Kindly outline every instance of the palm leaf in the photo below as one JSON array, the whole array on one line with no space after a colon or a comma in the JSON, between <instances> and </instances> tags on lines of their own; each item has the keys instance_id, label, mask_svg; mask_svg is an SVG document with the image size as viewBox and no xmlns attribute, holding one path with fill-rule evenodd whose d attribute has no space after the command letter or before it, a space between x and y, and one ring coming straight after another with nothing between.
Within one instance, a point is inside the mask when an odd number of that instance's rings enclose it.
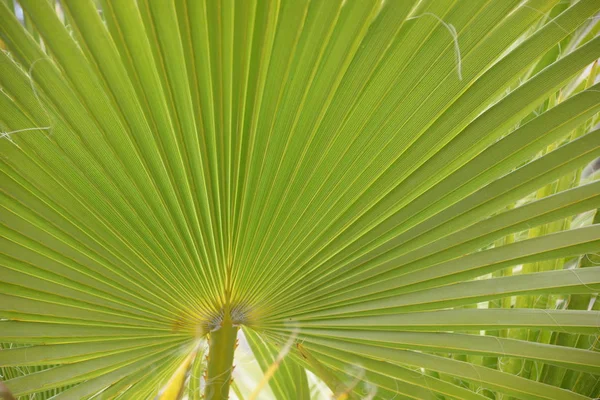
<instances>
[{"instance_id":1,"label":"palm leaf","mask_svg":"<svg viewBox=\"0 0 600 400\"><path fill-rule=\"evenodd\" d=\"M598 63L600 45L597 1L519 0L458 2L449 0L237 1L155 0L6 0L0 3L0 123L1 135L0 374L8 390L17 398L245 398L257 395L281 399L338 398L580 399L600 396L598 348L600 272L596 253L600 249L598 161L600 154ZM255 385L269 384L270 391L231 381L240 325L264 377Z\"/></svg>"}]
</instances>

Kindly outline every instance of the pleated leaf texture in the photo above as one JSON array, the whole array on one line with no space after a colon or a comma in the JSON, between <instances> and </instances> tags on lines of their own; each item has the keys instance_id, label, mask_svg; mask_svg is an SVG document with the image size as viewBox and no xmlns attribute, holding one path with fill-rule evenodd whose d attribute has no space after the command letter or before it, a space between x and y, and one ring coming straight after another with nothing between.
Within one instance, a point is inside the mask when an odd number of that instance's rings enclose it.
<instances>
[{"instance_id":1,"label":"pleated leaf texture","mask_svg":"<svg viewBox=\"0 0 600 400\"><path fill-rule=\"evenodd\" d=\"M600 254L600 147L599 114L600 0L10 0L0 0L1 253L0 260L0 392L5 399L368 399L584 399L600 397Z\"/></svg>"}]
</instances>

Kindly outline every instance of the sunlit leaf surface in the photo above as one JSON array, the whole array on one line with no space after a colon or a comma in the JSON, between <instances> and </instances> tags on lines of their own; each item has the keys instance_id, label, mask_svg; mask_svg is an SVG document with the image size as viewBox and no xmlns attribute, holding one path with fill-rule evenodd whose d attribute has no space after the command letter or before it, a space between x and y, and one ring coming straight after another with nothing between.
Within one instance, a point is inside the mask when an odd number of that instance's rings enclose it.
<instances>
[{"instance_id":1,"label":"sunlit leaf surface","mask_svg":"<svg viewBox=\"0 0 600 400\"><path fill-rule=\"evenodd\" d=\"M1 164L0 341L0 397L24 399L446 399L582 399L600 397L600 300L600 249L599 114L600 0L1 0L0 5L0 160Z\"/></svg>"}]
</instances>

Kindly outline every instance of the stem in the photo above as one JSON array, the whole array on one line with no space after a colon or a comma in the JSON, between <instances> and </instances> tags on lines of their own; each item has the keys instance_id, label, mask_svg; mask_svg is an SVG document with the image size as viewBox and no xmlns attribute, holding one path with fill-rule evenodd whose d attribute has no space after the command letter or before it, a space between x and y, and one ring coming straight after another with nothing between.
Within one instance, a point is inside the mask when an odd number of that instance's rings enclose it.
<instances>
[{"instance_id":1,"label":"stem","mask_svg":"<svg viewBox=\"0 0 600 400\"><path fill-rule=\"evenodd\" d=\"M233 325L229 311L226 309L220 328L210 333L209 340L209 347L208 362L205 395L205 400L224 400L228 399L231 379L231 375L233 368L233 360L236 343L238 328Z\"/></svg>"}]
</instances>

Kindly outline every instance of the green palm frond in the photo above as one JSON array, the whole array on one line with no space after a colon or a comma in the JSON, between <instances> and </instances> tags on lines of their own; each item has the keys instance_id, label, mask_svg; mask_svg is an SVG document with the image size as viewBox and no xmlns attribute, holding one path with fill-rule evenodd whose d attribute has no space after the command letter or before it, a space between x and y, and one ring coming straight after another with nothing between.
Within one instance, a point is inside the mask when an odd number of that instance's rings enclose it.
<instances>
[{"instance_id":1,"label":"green palm frond","mask_svg":"<svg viewBox=\"0 0 600 400\"><path fill-rule=\"evenodd\" d=\"M600 397L600 301L600 249L599 114L600 3L596 0L251 0L4 0L0 2L0 146L1 156L0 349L0 396L28 399L293 399L583 399ZM255 368L234 368L242 348L256 360Z\"/></svg>"}]
</instances>

